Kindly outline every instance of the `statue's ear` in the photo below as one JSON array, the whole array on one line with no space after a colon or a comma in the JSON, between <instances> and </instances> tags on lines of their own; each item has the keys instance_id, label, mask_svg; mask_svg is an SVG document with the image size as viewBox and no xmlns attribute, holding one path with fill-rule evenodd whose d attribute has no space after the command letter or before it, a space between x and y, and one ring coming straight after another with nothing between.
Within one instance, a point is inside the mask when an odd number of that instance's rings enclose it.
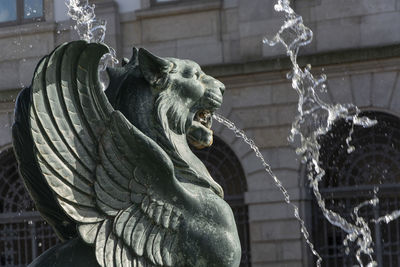
<instances>
[{"instance_id":1,"label":"statue's ear","mask_svg":"<svg viewBox=\"0 0 400 267\"><path fill-rule=\"evenodd\" d=\"M155 85L159 83L162 78L167 74L171 66L171 62L162 58L156 56L144 49L140 47L138 54L139 66L144 77L151 85Z\"/></svg>"}]
</instances>

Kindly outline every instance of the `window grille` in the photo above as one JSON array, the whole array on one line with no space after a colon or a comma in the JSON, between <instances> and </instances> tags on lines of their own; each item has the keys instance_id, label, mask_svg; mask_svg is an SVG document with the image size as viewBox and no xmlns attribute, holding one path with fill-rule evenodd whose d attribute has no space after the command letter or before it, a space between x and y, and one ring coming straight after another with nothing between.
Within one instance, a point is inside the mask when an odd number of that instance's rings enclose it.
<instances>
[{"instance_id":1,"label":"window grille","mask_svg":"<svg viewBox=\"0 0 400 267\"><path fill-rule=\"evenodd\" d=\"M248 209L244 202L244 194L247 190L247 184L243 170L239 161L232 150L222 140L215 136L214 137L214 141L212 146L208 148L200 150L195 149L193 150L197 157L201 159L209 171L214 180L220 184L224 190L225 199L232 208L235 218L241 243L242 249L241 267L250 267L250 259L249 233L248 222Z\"/></svg>"},{"instance_id":2,"label":"window grille","mask_svg":"<svg viewBox=\"0 0 400 267\"><path fill-rule=\"evenodd\" d=\"M326 175L320 185L320 190L326 201L327 207L343 215L347 219L354 222L351 215L352 209L363 201L373 198L373 192L375 185L380 188L378 194L380 201L376 207L367 206L360 210L360 215L370 221L400 208L400 118L381 112L366 112L362 114L377 120L379 124L371 128L355 127L351 143L356 150L348 155L347 150L346 139L349 135L350 125L343 121L337 123L329 134L321 139L321 164L326 171ZM313 211L313 230L314 244L324 260L323 266L353 266L357 265L355 254L356 247L350 247L350 254L346 255L342 242L346 234L342 230L329 224L314 202ZM395 220L387 225L371 223L369 224L374 240L374 257L379 266L391 267L400 266L400 220Z\"/></svg>"},{"instance_id":3,"label":"window grille","mask_svg":"<svg viewBox=\"0 0 400 267\"><path fill-rule=\"evenodd\" d=\"M49 248L58 243L58 239L50 226L44 222L37 211L35 211L34 205L23 184L22 178L20 178L17 169L17 164L12 148L0 153L0 266L27 266L35 258Z\"/></svg>"}]
</instances>

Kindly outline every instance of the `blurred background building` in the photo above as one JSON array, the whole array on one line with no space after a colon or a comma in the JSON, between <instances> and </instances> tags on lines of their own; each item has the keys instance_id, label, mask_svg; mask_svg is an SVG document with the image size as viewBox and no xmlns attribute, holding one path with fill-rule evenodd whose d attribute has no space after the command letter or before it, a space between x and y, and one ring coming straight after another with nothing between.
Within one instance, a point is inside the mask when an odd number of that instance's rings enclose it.
<instances>
[{"instance_id":1,"label":"blurred background building","mask_svg":"<svg viewBox=\"0 0 400 267\"><path fill-rule=\"evenodd\" d=\"M207 73L221 80L227 88L220 113L234 122L255 140L261 151L290 194L292 201L299 207L317 250L324 258L323 266L354 266L354 256L346 256L342 243L345 233L329 225L318 211L306 182L307 168L295 153L295 148L287 140L290 127L297 110L297 96L286 77L290 66L281 46L271 47L262 44L263 37L272 37L282 24L282 17L273 10L274 0L209 0L205 1L175 0L96 0L96 15L107 21L106 43L115 48L119 57L130 57L133 46L144 47L157 55L191 59L197 61ZM350 127L343 122L337 124L330 135L322 140L322 164L327 168L327 176L321 186L322 193L328 200L326 205L350 217L351 208L366 199L371 198L374 186L379 185L380 206L362 209L359 213L371 220L399 207L400 155L400 29L400 0L294 0L292 5L314 32L314 41L301 51L300 64L312 63L314 73L326 73L328 77L328 92L321 92L321 98L331 103L355 103L368 115L379 120L378 128L366 129L356 128L352 141L357 150L349 155L346 151L345 142ZM52 51L57 45L77 38L63 0L0 0L0 150L0 266L24 266L58 241L49 226L41 220L19 178L12 149L11 132L14 102L21 88L30 84L34 68L40 58ZM243 249L242 266L283 266L288 267L313 266L315 261L303 239L292 209L284 203L283 198L251 149L229 130L214 122L215 143L211 149L198 152L215 178L224 188L227 200L234 209ZM400 225L398 220L387 225L371 224L376 259L380 266L400 266Z\"/></svg>"}]
</instances>

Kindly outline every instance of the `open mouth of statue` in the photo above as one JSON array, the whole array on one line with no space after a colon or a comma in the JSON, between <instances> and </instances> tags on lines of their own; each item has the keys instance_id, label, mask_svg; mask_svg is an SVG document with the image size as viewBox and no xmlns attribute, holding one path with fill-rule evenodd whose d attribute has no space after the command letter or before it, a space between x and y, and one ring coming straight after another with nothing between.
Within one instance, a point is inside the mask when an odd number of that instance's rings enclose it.
<instances>
[{"instance_id":1,"label":"open mouth of statue","mask_svg":"<svg viewBox=\"0 0 400 267\"><path fill-rule=\"evenodd\" d=\"M200 110L195 114L194 121L196 121L200 123L205 127L209 129L211 128L212 124L212 112L208 110Z\"/></svg>"},{"instance_id":2,"label":"open mouth of statue","mask_svg":"<svg viewBox=\"0 0 400 267\"><path fill-rule=\"evenodd\" d=\"M208 110L200 110L196 112L196 113L193 119L192 125L190 127L187 133L187 138L189 143L196 148L200 149L211 146L213 141L213 131L211 130L212 122L212 117L213 113Z\"/></svg>"}]
</instances>

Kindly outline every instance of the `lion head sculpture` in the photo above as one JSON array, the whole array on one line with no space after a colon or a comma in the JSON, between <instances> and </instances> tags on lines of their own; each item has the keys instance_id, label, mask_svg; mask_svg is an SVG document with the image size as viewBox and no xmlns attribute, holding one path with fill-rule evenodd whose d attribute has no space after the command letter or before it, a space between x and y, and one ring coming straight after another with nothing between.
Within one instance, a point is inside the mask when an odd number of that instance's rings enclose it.
<instances>
[{"instance_id":1,"label":"lion head sculpture","mask_svg":"<svg viewBox=\"0 0 400 267\"><path fill-rule=\"evenodd\" d=\"M223 190L213 179L202 162L193 154L188 143L197 148L210 146L213 140L211 126L213 112L221 106L224 87L222 83L202 72L198 64L193 61L158 57L143 49L134 49L132 59L125 62L122 67L108 69L109 85L104 92L98 78L98 64L101 56L108 52L107 46L100 44L88 44L82 40L61 45L40 61L36 69L31 87L23 90L17 100L13 134L14 146L21 174L39 212L54 228L64 242L48 251L34 261L31 266L180 266L234 267L239 265L241 250L236 226L231 208L223 199Z\"/></svg>"},{"instance_id":2,"label":"lion head sculpture","mask_svg":"<svg viewBox=\"0 0 400 267\"><path fill-rule=\"evenodd\" d=\"M212 120L213 113L221 106L225 87L220 81L204 73L195 61L172 58L160 58L142 48L138 49L134 48L131 60L124 59L122 68L107 69L111 81L105 93L115 109L119 110L137 127L155 140L162 140L161 145L169 153L176 163L187 167L186 171L192 171L188 178L193 181L193 173L199 180L203 180L211 186L217 194L223 197L223 190L211 177L202 163L191 151L184 141L185 138L190 145L198 149L211 146L213 141Z\"/></svg>"}]
</instances>

